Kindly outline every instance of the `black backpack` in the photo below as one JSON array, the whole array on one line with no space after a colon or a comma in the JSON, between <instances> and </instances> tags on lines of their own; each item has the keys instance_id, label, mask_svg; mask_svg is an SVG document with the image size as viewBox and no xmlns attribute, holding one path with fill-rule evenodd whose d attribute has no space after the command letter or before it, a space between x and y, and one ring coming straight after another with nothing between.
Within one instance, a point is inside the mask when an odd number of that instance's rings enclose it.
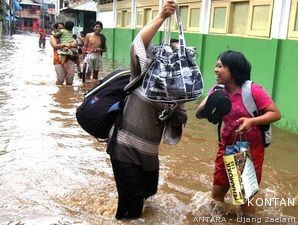
<instances>
[{"instance_id":1,"label":"black backpack","mask_svg":"<svg viewBox=\"0 0 298 225\"><path fill-rule=\"evenodd\" d=\"M119 69L114 71L99 81L97 85L86 93L84 101L77 109L76 113L76 117L78 122L83 129L96 138L107 139L111 128L116 121L118 114L122 111L125 98L128 93L127 91L124 91L125 86L129 84L130 76L131 75L130 70L124 69Z\"/></svg>"}]
</instances>

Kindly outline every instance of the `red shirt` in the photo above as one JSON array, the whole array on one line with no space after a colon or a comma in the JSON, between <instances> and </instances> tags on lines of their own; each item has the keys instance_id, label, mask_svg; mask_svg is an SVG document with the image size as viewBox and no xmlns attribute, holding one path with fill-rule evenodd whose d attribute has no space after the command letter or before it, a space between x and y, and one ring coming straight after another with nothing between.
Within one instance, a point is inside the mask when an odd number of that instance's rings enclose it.
<instances>
[{"instance_id":1,"label":"red shirt","mask_svg":"<svg viewBox=\"0 0 298 225\"><path fill-rule=\"evenodd\" d=\"M39 30L39 33L40 37L38 38L42 39L46 39L46 34L44 30Z\"/></svg>"},{"instance_id":2,"label":"red shirt","mask_svg":"<svg viewBox=\"0 0 298 225\"><path fill-rule=\"evenodd\" d=\"M221 132L222 141L226 146L234 143L235 136L235 132L239 127L240 124L236 121L242 117L251 117L247 111L243 103L242 98L242 91L240 88L235 94L231 94L227 92L230 100L232 104L232 108L229 114L223 117L223 124ZM261 111L272 103L272 100L268 93L259 85L253 82L251 88L253 98L258 109L258 111ZM244 137L250 144L250 146L257 146L263 144L263 140L261 131L259 127L253 126L246 132ZM239 139L239 137L236 138Z\"/></svg>"}]
</instances>

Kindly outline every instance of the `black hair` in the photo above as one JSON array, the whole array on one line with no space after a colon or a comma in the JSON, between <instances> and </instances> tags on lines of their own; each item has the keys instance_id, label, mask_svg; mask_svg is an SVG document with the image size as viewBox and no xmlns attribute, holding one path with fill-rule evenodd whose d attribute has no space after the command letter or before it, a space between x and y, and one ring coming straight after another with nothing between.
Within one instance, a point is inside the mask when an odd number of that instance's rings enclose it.
<instances>
[{"instance_id":1,"label":"black hair","mask_svg":"<svg viewBox=\"0 0 298 225\"><path fill-rule=\"evenodd\" d=\"M171 38L170 41L170 46L174 52L175 49L178 49L179 45L179 40L174 38Z\"/></svg>"},{"instance_id":2,"label":"black hair","mask_svg":"<svg viewBox=\"0 0 298 225\"><path fill-rule=\"evenodd\" d=\"M74 23L71 21L66 21L65 24L64 28L69 31L73 31L72 30L74 26Z\"/></svg>"},{"instance_id":3,"label":"black hair","mask_svg":"<svg viewBox=\"0 0 298 225\"><path fill-rule=\"evenodd\" d=\"M81 31L80 34L81 36L82 34L85 38L86 35L86 32L85 31Z\"/></svg>"},{"instance_id":4,"label":"black hair","mask_svg":"<svg viewBox=\"0 0 298 225\"><path fill-rule=\"evenodd\" d=\"M58 26L59 24L64 26L64 23L62 22L57 22L53 24L52 27L52 28L57 30L58 28Z\"/></svg>"},{"instance_id":5,"label":"black hair","mask_svg":"<svg viewBox=\"0 0 298 225\"><path fill-rule=\"evenodd\" d=\"M102 28L100 29L103 29L103 25L102 22L98 21L96 21L92 24L92 28L93 28L97 25L98 25Z\"/></svg>"},{"instance_id":6,"label":"black hair","mask_svg":"<svg viewBox=\"0 0 298 225\"><path fill-rule=\"evenodd\" d=\"M251 65L250 63L241 52L233 51L229 50L222 53L218 56L218 58L225 67L229 68L229 69L231 73L232 77L234 77L235 81L238 86L242 86L242 85L246 80L250 80L251 69Z\"/></svg>"},{"instance_id":7,"label":"black hair","mask_svg":"<svg viewBox=\"0 0 298 225\"><path fill-rule=\"evenodd\" d=\"M77 34L74 34L72 35L73 39L77 39Z\"/></svg>"},{"instance_id":8,"label":"black hair","mask_svg":"<svg viewBox=\"0 0 298 225\"><path fill-rule=\"evenodd\" d=\"M171 38L170 41L170 43L174 43L173 42L175 43L178 42L179 44L179 39L173 38Z\"/></svg>"}]
</instances>

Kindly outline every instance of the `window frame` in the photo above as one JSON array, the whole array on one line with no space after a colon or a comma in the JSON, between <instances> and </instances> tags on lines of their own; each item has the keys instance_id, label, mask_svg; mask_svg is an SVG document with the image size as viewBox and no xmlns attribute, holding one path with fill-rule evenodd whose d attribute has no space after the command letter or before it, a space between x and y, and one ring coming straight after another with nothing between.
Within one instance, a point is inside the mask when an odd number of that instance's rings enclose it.
<instances>
[{"instance_id":1,"label":"window frame","mask_svg":"<svg viewBox=\"0 0 298 225\"><path fill-rule=\"evenodd\" d=\"M209 33L215 33L224 34L228 34L229 19L230 11L230 2L225 2L213 1L211 7L211 16L209 29ZM212 27L214 22L215 7L216 8L226 8L226 12L225 19L224 28L216 28Z\"/></svg>"},{"instance_id":2,"label":"window frame","mask_svg":"<svg viewBox=\"0 0 298 225\"><path fill-rule=\"evenodd\" d=\"M249 36L265 37L268 38L270 37L270 33L272 24L273 4L273 1L269 0L250 0L249 3L249 8L247 26L247 31L246 35ZM253 21L252 14L253 14L253 10L255 6L260 6L263 5L268 5L269 7L269 12L267 24L266 29L261 31L253 30L251 29Z\"/></svg>"},{"instance_id":3,"label":"window frame","mask_svg":"<svg viewBox=\"0 0 298 225\"><path fill-rule=\"evenodd\" d=\"M116 15L117 13L116 26L117 28L121 28L122 20L122 10L117 10L117 11Z\"/></svg>"},{"instance_id":4,"label":"window frame","mask_svg":"<svg viewBox=\"0 0 298 225\"><path fill-rule=\"evenodd\" d=\"M229 0L223 1L215 0L211 2L211 13L210 18L209 33L212 34L224 34L228 36L253 37L268 38L270 38L270 34L272 23L273 10L274 0ZM232 26L231 22L233 18L232 17L233 12L232 5L233 3L237 3L238 2L248 2L249 5L248 8L247 25L245 34L241 34L233 33L231 31ZM260 5L264 5L269 6L269 12L268 19L266 27L266 29L260 31L254 30L251 29L253 22L253 16L252 18L254 7L258 6ZM215 28L211 26L213 26L215 17L214 18L216 8L226 8L225 23L225 24L224 28ZM298 1L298 0L294 0L294 1Z\"/></svg>"},{"instance_id":5,"label":"window frame","mask_svg":"<svg viewBox=\"0 0 298 225\"><path fill-rule=\"evenodd\" d=\"M152 10L153 12L152 7L144 7L143 10L143 24L144 26L150 22L152 21L152 19L153 15ZM149 19L149 21L145 21L148 19ZM147 14L148 12L149 14L149 15ZM149 17L149 18L146 17L150 16Z\"/></svg>"},{"instance_id":6,"label":"window frame","mask_svg":"<svg viewBox=\"0 0 298 225\"><path fill-rule=\"evenodd\" d=\"M143 27L148 23L152 21L152 19L158 14L159 10L158 12L158 6L144 6L140 7L137 7L136 10L136 28L140 28L139 29ZM151 14L148 22L147 20L145 25L145 21L146 11L151 12L149 13ZM137 13L141 13L142 15L141 24L138 24L138 16L139 14ZM157 14L154 15L155 12L157 12Z\"/></svg>"},{"instance_id":7,"label":"window frame","mask_svg":"<svg viewBox=\"0 0 298 225\"><path fill-rule=\"evenodd\" d=\"M244 26L245 32L245 34L235 33L232 32L233 26L233 22L231 18L231 17L234 13L235 12L235 8L234 7L236 3L244 2L248 2L248 7L249 9L250 0L231 0L229 4L230 9L229 12L229 18L228 22L229 21L227 29L227 35L232 36L236 36L243 37L248 36L247 34L248 18L248 13L250 12L247 12L247 19L246 17L247 21L245 22L247 22L245 28Z\"/></svg>"},{"instance_id":8,"label":"window frame","mask_svg":"<svg viewBox=\"0 0 298 225\"><path fill-rule=\"evenodd\" d=\"M199 32L200 30L200 17L199 19L199 23L197 27L192 27L190 26L191 18L190 13L191 9L197 9L201 10L201 2L186 2L188 3L183 3L179 4L179 7L188 7L187 14L188 17L187 18L186 25L188 26L184 27L184 29L185 32ZM176 23L176 19L174 14L171 19L171 30L176 32L178 31L178 27Z\"/></svg>"},{"instance_id":9,"label":"window frame","mask_svg":"<svg viewBox=\"0 0 298 225\"><path fill-rule=\"evenodd\" d=\"M121 10L117 10L117 18L116 27L119 28L130 28L131 26L131 9L119 9ZM124 16L125 12L127 16L127 22L128 23L124 24Z\"/></svg>"},{"instance_id":10,"label":"window frame","mask_svg":"<svg viewBox=\"0 0 298 225\"><path fill-rule=\"evenodd\" d=\"M136 9L136 28L142 28L144 25L144 9L140 7ZM138 18L139 16L139 12L142 17L139 25L138 21L139 23L139 18Z\"/></svg>"},{"instance_id":11,"label":"window frame","mask_svg":"<svg viewBox=\"0 0 298 225\"><path fill-rule=\"evenodd\" d=\"M123 24L123 11L126 11L127 13L127 17L130 13L130 16L132 11L131 6L131 1L129 0L117 0L116 8L117 18L117 22L116 28L130 28L132 26L131 21L128 17L127 20L127 24ZM120 18L120 26L118 23L118 13L122 14L121 15Z\"/></svg>"},{"instance_id":12,"label":"window frame","mask_svg":"<svg viewBox=\"0 0 298 225\"><path fill-rule=\"evenodd\" d=\"M190 13L192 9L198 9L201 14L202 7L202 3L200 2L199 1L199 5L194 5L190 4L188 8L188 13L187 26L186 30L192 32L199 32L200 30L200 17L198 17L199 22L197 27L193 27L189 26L191 25L191 13Z\"/></svg>"},{"instance_id":13,"label":"window frame","mask_svg":"<svg viewBox=\"0 0 298 225\"><path fill-rule=\"evenodd\" d=\"M298 37L298 31L295 31L295 23L297 22L296 19L298 12L298 0L292 0L290 12L290 16L288 28L288 38L291 39L297 39Z\"/></svg>"}]
</instances>

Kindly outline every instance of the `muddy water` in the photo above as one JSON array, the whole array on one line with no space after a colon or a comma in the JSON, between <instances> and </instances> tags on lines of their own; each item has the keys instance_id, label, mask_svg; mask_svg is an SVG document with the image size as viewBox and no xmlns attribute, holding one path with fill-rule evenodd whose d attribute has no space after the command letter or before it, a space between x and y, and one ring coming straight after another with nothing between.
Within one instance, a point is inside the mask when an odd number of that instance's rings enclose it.
<instances>
[{"instance_id":1,"label":"muddy water","mask_svg":"<svg viewBox=\"0 0 298 225\"><path fill-rule=\"evenodd\" d=\"M216 127L203 120L196 120L194 116L195 102L187 105L189 118L182 140L176 147L161 145L160 153L161 167L158 193L147 201L142 219L120 222L115 220L114 215L117 204L117 196L110 162L105 150L105 143L98 142L81 129L75 120L75 110L82 101L83 93L95 84L91 81L83 85L76 76L73 86L56 86L54 69L52 63L52 51L48 42L45 49L38 48L38 37L31 35L16 35L11 38L2 38L0 44L0 224L48 225L53 224L189 224L197 223L204 224L239 224L243 221L236 217L237 207L231 205L231 196L227 195L227 204L217 204L215 209L210 207L210 192L212 185L212 175L216 146ZM295 201L293 207L280 201L271 207L260 204L256 207L258 215L251 224L292 224L298 221L298 150L298 137L274 127L274 142L270 148L266 150L266 155L261 190L257 196L261 199L275 198ZM122 66L105 60L104 65L104 74ZM221 214L226 215L223 220Z\"/></svg>"}]
</instances>

